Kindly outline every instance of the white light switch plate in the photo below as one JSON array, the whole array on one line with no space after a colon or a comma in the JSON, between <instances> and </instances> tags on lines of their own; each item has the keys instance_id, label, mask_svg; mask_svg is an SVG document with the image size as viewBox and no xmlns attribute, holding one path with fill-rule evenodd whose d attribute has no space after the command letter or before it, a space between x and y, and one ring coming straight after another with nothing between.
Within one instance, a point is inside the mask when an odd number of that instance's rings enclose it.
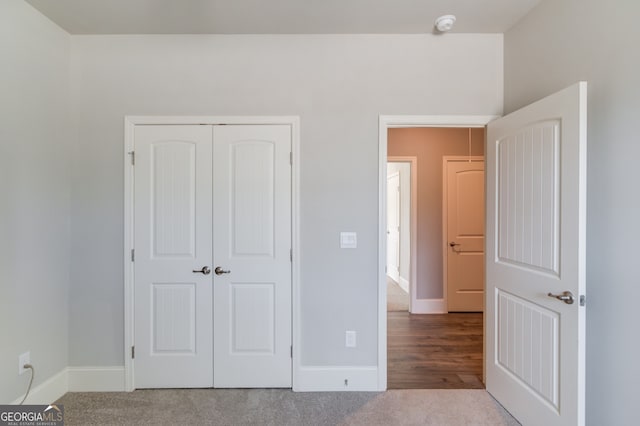
<instances>
[{"instance_id":1,"label":"white light switch plate","mask_svg":"<svg viewBox=\"0 0 640 426\"><path fill-rule=\"evenodd\" d=\"M357 236L356 232L341 232L340 235L340 248L350 248L354 249L357 248Z\"/></svg>"}]
</instances>

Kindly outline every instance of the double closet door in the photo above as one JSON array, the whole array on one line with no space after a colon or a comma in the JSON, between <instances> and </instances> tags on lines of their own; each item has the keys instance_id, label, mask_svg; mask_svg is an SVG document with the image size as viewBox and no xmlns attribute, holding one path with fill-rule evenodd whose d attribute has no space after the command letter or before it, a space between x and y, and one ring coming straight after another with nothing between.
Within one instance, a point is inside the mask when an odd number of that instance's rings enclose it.
<instances>
[{"instance_id":1,"label":"double closet door","mask_svg":"<svg viewBox=\"0 0 640 426\"><path fill-rule=\"evenodd\" d=\"M286 125L137 125L135 129L134 215L135 263L134 339L135 343L134 376L135 388L226 387L291 387L291 138L291 127Z\"/></svg>"}]
</instances>

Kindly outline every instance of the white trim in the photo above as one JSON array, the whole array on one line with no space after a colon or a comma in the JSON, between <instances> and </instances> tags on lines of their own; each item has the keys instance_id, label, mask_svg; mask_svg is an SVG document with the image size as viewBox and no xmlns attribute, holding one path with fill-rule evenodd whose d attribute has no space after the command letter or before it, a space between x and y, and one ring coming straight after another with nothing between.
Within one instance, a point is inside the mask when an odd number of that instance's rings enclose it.
<instances>
[{"instance_id":1,"label":"white trim","mask_svg":"<svg viewBox=\"0 0 640 426\"><path fill-rule=\"evenodd\" d=\"M445 310L445 312L448 312L448 256L449 252L448 239L448 164L454 162L484 162L484 156L443 156L443 163L442 170L443 176L442 181L443 185L442 202L442 229L443 273L443 295Z\"/></svg>"},{"instance_id":2,"label":"white trim","mask_svg":"<svg viewBox=\"0 0 640 426\"><path fill-rule=\"evenodd\" d=\"M423 313L417 311L417 292L415 283L417 279L417 202L418 198L417 194L418 188L418 159L414 156L387 156L387 162L406 162L410 163L410 249L410 276L407 284L410 296L409 313Z\"/></svg>"},{"instance_id":3,"label":"white trim","mask_svg":"<svg viewBox=\"0 0 640 426\"><path fill-rule=\"evenodd\" d=\"M68 392L104 392L125 391L125 370L124 366L110 366L108 367L66 367L40 384L32 388L24 404L49 404L60 398ZM22 394L19 398L9 404L16 405L20 403L24 397Z\"/></svg>"},{"instance_id":4,"label":"white trim","mask_svg":"<svg viewBox=\"0 0 640 426\"><path fill-rule=\"evenodd\" d=\"M404 277L400 276L399 279L398 284L405 292L410 293L410 284L409 280L405 279Z\"/></svg>"},{"instance_id":5,"label":"white trim","mask_svg":"<svg viewBox=\"0 0 640 426\"><path fill-rule=\"evenodd\" d=\"M73 392L120 392L125 391L125 370L124 366L116 366L112 367L68 367L68 391Z\"/></svg>"},{"instance_id":6,"label":"white trim","mask_svg":"<svg viewBox=\"0 0 640 426\"><path fill-rule=\"evenodd\" d=\"M124 267L124 389L129 392L135 390L134 377L134 367L131 357L131 348L134 344L134 313L133 264L130 257L131 250L134 248L133 241L134 232L133 225L134 204L133 199L133 168L131 164L129 152L134 150L134 131L136 125L186 125L191 124L218 125L222 124L287 125L291 126L292 172L292 223L292 340L293 349L292 372L292 387L295 388L300 367L300 344L301 340L300 323L300 229L299 219L300 209L299 193L300 183L300 118L296 116L124 116L124 123L124 251L123 255Z\"/></svg>"},{"instance_id":7,"label":"white trim","mask_svg":"<svg viewBox=\"0 0 640 426\"><path fill-rule=\"evenodd\" d=\"M417 299L412 309L411 313L416 314L439 314L448 313L447 308L446 299L442 298L440 299Z\"/></svg>"},{"instance_id":8,"label":"white trim","mask_svg":"<svg viewBox=\"0 0 640 426\"><path fill-rule=\"evenodd\" d=\"M28 405L49 404L55 401L64 395L68 390L68 379L67 368L65 368L31 389L27 398L24 403ZM9 404L16 405L20 403L24 397L24 393L14 401Z\"/></svg>"},{"instance_id":9,"label":"white trim","mask_svg":"<svg viewBox=\"0 0 640 426\"><path fill-rule=\"evenodd\" d=\"M425 116L409 115L405 116L391 115L379 115L379 143L378 176L379 195L378 204L379 213L378 218L378 321L378 390L383 391L387 388L387 344L386 275L384 271L386 259L386 171L387 156L388 129L400 127L483 127L488 123L498 117L490 115L466 116Z\"/></svg>"},{"instance_id":10,"label":"white trim","mask_svg":"<svg viewBox=\"0 0 640 426\"><path fill-rule=\"evenodd\" d=\"M299 374L297 383L293 390L300 392L341 391L376 391L378 388L378 368L374 366L353 367L333 366L307 366L299 368Z\"/></svg>"},{"instance_id":11,"label":"white trim","mask_svg":"<svg viewBox=\"0 0 640 426\"><path fill-rule=\"evenodd\" d=\"M131 347L134 341L134 265L131 261L131 251L134 247L134 231L133 227L134 221L134 176L130 153L134 150L134 143L135 117L125 117L124 124L125 133L124 146L124 239L125 246L123 252L124 258L124 359L125 391L134 391L134 380L133 361L131 357Z\"/></svg>"}]
</instances>

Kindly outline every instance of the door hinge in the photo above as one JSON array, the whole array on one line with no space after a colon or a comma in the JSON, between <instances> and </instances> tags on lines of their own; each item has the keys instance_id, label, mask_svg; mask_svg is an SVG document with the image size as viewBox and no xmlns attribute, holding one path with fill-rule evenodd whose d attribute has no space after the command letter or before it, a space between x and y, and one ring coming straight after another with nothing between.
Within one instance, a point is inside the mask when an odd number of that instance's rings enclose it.
<instances>
[{"instance_id":1,"label":"door hinge","mask_svg":"<svg viewBox=\"0 0 640 426\"><path fill-rule=\"evenodd\" d=\"M130 155L131 159L131 164L132 166L135 165L135 151L131 151L127 153Z\"/></svg>"},{"instance_id":2,"label":"door hinge","mask_svg":"<svg viewBox=\"0 0 640 426\"><path fill-rule=\"evenodd\" d=\"M131 349L131 358L134 359L135 359L135 346L132 346Z\"/></svg>"},{"instance_id":3,"label":"door hinge","mask_svg":"<svg viewBox=\"0 0 640 426\"><path fill-rule=\"evenodd\" d=\"M292 262L292 249L290 249L290 262Z\"/></svg>"},{"instance_id":4,"label":"door hinge","mask_svg":"<svg viewBox=\"0 0 640 426\"><path fill-rule=\"evenodd\" d=\"M290 346L290 357L293 358L293 348L294 347Z\"/></svg>"},{"instance_id":5,"label":"door hinge","mask_svg":"<svg viewBox=\"0 0 640 426\"><path fill-rule=\"evenodd\" d=\"M586 296L584 295L580 295L579 300L579 305L581 306L585 306L586 304Z\"/></svg>"},{"instance_id":6,"label":"door hinge","mask_svg":"<svg viewBox=\"0 0 640 426\"><path fill-rule=\"evenodd\" d=\"M135 262L135 249L131 249L131 262Z\"/></svg>"},{"instance_id":7,"label":"door hinge","mask_svg":"<svg viewBox=\"0 0 640 426\"><path fill-rule=\"evenodd\" d=\"M292 152L290 152L290 165L292 165L293 161Z\"/></svg>"}]
</instances>

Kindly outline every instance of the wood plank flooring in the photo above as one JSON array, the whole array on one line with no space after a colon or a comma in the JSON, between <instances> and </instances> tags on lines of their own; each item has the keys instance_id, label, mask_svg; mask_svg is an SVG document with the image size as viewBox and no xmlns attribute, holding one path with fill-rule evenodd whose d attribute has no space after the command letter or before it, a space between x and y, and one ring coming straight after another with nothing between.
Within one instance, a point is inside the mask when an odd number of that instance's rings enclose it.
<instances>
[{"instance_id":1,"label":"wood plank flooring","mask_svg":"<svg viewBox=\"0 0 640 426\"><path fill-rule=\"evenodd\" d=\"M484 389L482 381L483 343L483 313L458 313L427 315L412 315L407 312L388 312L388 389Z\"/></svg>"}]
</instances>

